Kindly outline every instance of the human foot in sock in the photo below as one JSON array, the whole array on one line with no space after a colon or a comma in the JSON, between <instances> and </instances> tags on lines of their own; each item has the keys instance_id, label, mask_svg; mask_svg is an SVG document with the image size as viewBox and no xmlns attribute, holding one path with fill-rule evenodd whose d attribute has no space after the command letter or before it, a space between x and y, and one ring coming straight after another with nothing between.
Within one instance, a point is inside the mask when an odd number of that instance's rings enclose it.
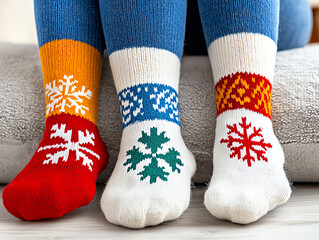
<instances>
[{"instance_id":1,"label":"human foot in sock","mask_svg":"<svg viewBox=\"0 0 319 240\"><path fill-rule=\"evenodd\" d=\"M217 116L213 163L214 167L212 179L206 192L204 202L207 209L215 216L221 219L225 219L238 223L244 224L256 221L270 210L287 201L291 193L291 189L283 168L284 160L283 150L274 134L271 119L271 93L277 47L279 0L261 0L251 1L247 0L235 1L199 0L198 3L214 78L216 98Z\"/></svg>"},{"instance_id":2,"label":"human foot in sock","mask_svg":"<svg viewBox=\"0 0 319 240\"><path fill-rule=\"evenodd\" d=\"M93 199L95 191L95 184L97 176L106 166L108 159L107 149L100 136L96 125L97 121L97 103L102 65L102 55L104 47L102 28L100 22L98 5L97 1L86 1L34 0L39 49L46 97L46 128L41 142L30 162L4 190L3 195L3 203L10 213L19 218L27 220L35 220L58 217L79 207L86 205Z\"/></svg>"},{"instance_id":3,"label":"human foot in sock","mask_svg":"<svg viewBox=\"0 0 319 240\"><path fill-rule=\"evenodd\" d=\"M246 224L255 221L277 206L287 201L291 192L290 186L283 169L284 155L281 147L273 132L271 119L256 112L244 109L237 109L235 110L228 110L220 114L217 119L214 150L214 166L213 175L209 187L205 194L205 198L204 202L207 209L216 217L222 219L226 219L236 223ZM240 84L243 90L245 84ZM249 84L250 89L254 84ZM267 87L263 88L267 92ZM234 100L232 104L236 104Z\"/></svg>"},{"instance_id":4,"label":"human foot in sock","mask_svg":"<svg viewBox=\"0 0 319 240\"><path fill-rule=\"evenodd\" d=\"M13 215L18 218L26 220L35 220L59 217L91 202L95 193L95 184L98 173L102 171L106 166L108 156L105 145L99 135L97 127L91 122L81 117L68 114L60 114L49 117L46 122L46 129L42 140L35 154L27 165L3 191L3 203L7 210Z\"/></svg>"},{"instance_id":5,"label":"human foot in sock","mask_svg":"<svg viewBox=\"0 0 319 240\"><path fill-rule=\"evenodd\" d=\"M192 154L185 145L181 135L178 102L178 94L181 58L183 50L183 43L185 31L186 9L186 1L154 0L135 0L131 1L100 1L101 18L113 76L121 108L123 127L122 138L118 160L101 199L101 207L107 220L112 223L132 228L140 228L159 224L166 221L178 218L189 205L190 197L190 182L195 170L195 161ZM111 11L116 8L122 11Z\"/></svg>"},{"instance_id":6,"label":"human foot in sock","mask_svg":"<svg viewBox=\"0 0 319 240\"><path fill-rule=\"evenodd\" d=\"M192 154L185 145L181 135L179 123L177 93L173 88L160 84L142 84L122 90L119 95L123 117L123 132L120 151L116 166L102 196L101 207L107 220L112 223L132 228L140 228L157 224L178 218L189 205L190 197L190 180L195 170L195 161Z\"/></svg>"}]
</instances>

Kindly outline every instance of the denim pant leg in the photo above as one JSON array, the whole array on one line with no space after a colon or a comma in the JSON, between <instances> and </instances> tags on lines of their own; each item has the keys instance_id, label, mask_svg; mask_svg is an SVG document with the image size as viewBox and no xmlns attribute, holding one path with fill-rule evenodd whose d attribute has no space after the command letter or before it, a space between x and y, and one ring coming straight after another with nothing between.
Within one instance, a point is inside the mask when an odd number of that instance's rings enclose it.
<instances>
[{"instance_id":1,"label":"denim pant leg","mask_svg":"<svg viewBox=\"0 0 319 240\"><path fill-rule=\"evenodd\" d=\"M310 8L309 0L280 0L280 9L279 26L278 47L278 51L282 50L286 50L305 46L308 42L310 38L312 30L312 25L313 23L311 7Z\"/></svg>"}]
</instances>

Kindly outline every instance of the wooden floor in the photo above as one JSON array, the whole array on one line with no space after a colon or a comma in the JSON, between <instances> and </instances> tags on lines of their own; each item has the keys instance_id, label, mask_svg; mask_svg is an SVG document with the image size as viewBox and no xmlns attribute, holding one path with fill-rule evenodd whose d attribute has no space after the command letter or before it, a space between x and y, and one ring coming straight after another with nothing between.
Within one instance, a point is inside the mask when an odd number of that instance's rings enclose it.
<instances>
[{"instance_id":1,"label":"wooden floor","mask_svg":"<svg viewBox=\"0 0 319 240\"><path fill-rule=\"evenodd\" d=\"M76 210L59 219L32 222L22 221L17 219L12 216L5 210L1 198L0 209L0 240L11 239L30 239L34 240L43 239L127 239L131 240L136 239L142 240L143 239L213 239L265 239L269 240L280 239L298 240L315 239L319 239L319 184L296 184L292 197L288 203L275 209L257 222L249 225L239 225L216 219L206 210L203 204L204 186L198 185L193 191L192 203L187 211L177 220L165 223L156 227L151 227L141 230L131 230L126 228L113 225L106 221L99 207L99 200L104 186L98 186L98 191L94 200L90 205ZM2 193L4 186L0 186L0 193Z\"/></svg>"}]
</instances>

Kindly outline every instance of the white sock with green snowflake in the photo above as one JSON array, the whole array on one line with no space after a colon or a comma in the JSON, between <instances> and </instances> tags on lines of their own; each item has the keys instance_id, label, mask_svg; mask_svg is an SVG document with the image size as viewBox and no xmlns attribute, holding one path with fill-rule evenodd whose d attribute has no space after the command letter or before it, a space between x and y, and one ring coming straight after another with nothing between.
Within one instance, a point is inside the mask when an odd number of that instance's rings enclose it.
<instances>
[{"instance_id":1,"label":"white sock with green snowflake","mask_svg":"<svg viewBox=\"0 0 319 240\"><path fill-rule=\"evenodd\" d=\"M121 108L123 124L123 130L120 150L117 163L104 191L101 201L101 207L107 220L112 223L132 228L141 228L147 226L156 225L166 221L178 218L189 205L190 197L190 181L195 171L195 159L184 143L181 135L178 105L178 93L180 60L176 55L168 51L164 50L142 47L140 48L130 48L118 51L110 55L110 61Z\"/></svg>"}]
</instances>

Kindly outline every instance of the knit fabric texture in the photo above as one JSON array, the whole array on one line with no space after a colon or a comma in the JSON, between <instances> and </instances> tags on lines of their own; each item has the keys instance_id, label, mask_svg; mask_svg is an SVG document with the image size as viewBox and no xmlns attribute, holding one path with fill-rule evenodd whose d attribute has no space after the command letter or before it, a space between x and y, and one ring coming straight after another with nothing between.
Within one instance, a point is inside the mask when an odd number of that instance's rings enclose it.
<instances>
[{"instance_id":1,"label":"knit fabric texture","mask_svg":"<svg viewBox=\"0 0 319 240\"><path fill-rule=\"evenodd\" d=\"M95 184L97 176L106 166L108 159L108 153L96 127L97 117L97 103L102 65L102 53L104 48L102 31L99 18L97 1L49 1L36 0L34 3L39 45L39 52L41 61L46 101L46 128L41 142L29 163L3 191L3 200L5 208L13 215L24 220L35 220L59 217L79 207L86 205L92 201L95 193Z\"/></svg>"},{"instance_id":2,"label":"knit fabric texture","mask_svg":"<svg viewBox=\"0 0 319 240\"><path fill-rule=\"evenodd\" d=\"M271 119L271 95L276 55L279 17L279 1L267 0L258 0L254 1L244 0L223 1L213 0L199 0L198 3L210 60L214 78L217 115L213 161L214 165L213 174L208 188L205 194L204 202L207 209L217 218L229 220L236 223L247 224L255 221L277 206L286 202L291 194L289 183L283 169L284 159L283 151L273 131Z\"/></svg>"},{"instance_id":3,"label":"knit fabric texture","mask_svg":"<svg viewBox=\"0 0 319 240\"><path fill-rule=\"evenodd\" d=\"M184 143L180 132L179 102L178 98L180 70L186 19L186 0L165 0L161 1L153 0L135 0L131 1L100 1L101 17L111 67L121 109L123 129L120 150L114 171L108 181L101 199L101 207L107 220L112 223L132 228L140 228L159 224L165 221L176 219L182 214L189 205L190 197L190 181L195 171L195 159Z\"/></svg>"}]
</instances>

